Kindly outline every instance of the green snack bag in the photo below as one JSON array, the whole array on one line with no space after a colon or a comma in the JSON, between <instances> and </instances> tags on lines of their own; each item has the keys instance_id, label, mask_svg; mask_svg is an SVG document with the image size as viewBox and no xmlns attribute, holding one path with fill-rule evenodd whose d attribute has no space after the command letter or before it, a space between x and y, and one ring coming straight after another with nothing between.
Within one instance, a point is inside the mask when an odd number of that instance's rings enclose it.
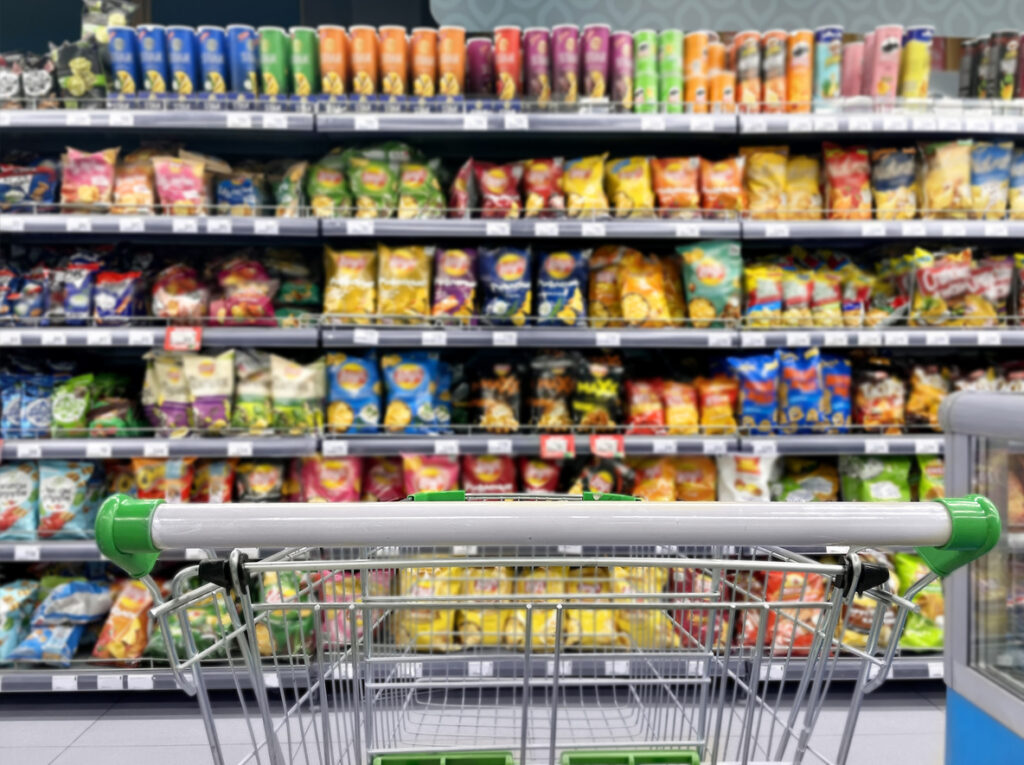
<instances>
[{"instance_id":1,"label":"green snack bag","mask_svg":"<svg viewBox=\"0 0 1024 765\"><path fill-rule=\"evenodd\" d=\"M305 203L305 196L303 184L309 165L307 161L290 162L282 171L271 171L270 176L276 208L275 213L276 217L298 217Z\"/></svg>"},{"instance_id":2,"label":"green snack bag","mask_svg":"<svg viewBox=\"0 0 1024 765\"><path fill-rule=\"evenodd\" d=\"M707 241L676 248L683 259L683 276L688 314L695 328L721 327L732 321L739 320L741 309L741 288L740 283L743 267L740 244L732 241Z\"/></svg>"},{"instance_id":3,"label":"green snack bag","mask_svg":"<svg viewBox=\"0 0 1024 765\"><path fill-rule=\"evenodd\" d=\"M344 154L335 149L312 165L306 175L305 192L314 217L338 217L347 215L351 207L351 199L346 181L346 163Z\"/></svg>"},{"instance_id":4,"label":"green snack bag","mask_svg":"<svg viewBox=\"0 0 1024 765\"><path fill-rule=\"evenodd\" d=\"M900 639L900 647L910 650L934 650L943 648L944 636L944 597L941 581L937 579L925 587L912 601L921 608L921 614L909 613L903 635ZM929 573L929 568L920 556L910 553L897 553L892 556L900 587L899 593L902 597L913 584Z\"/></svg>"},{"instance_id":5,"label":"green snack bag","mask_svg":"<svg viewBox=\"0 0 1024 765\"><path fill-rule=\"evenodd\" d=\"M267 622L258 624L256 630L258 649L261 656L288 655L305 650L313 638L313 609L297 610L281 610L269 611ZM309 602L309 593L300 594L300 589L309 585L309 581L303 581L296 572L264 572L262 579L264 603L284 603Z\"/></svg>"},{"instance_id":6,"label":"green snack bag","mask_svg":"<svg viewBox=\"0 0 1024 765\"><path fill-rule=\"evenodd\" d=\"M271 379L272 423L275 430L296 433L318 432L323 426L323 413L326 383L323 359L304 365L276 355L270 355Z\"/></svg>"},{"instance_id":7,"label":"green snack bag","mask_svg":"<svg viewBox=\"0 0 1024 765\"><path fill-rule=\"evenodd\" d=\"M941 456L933 455L917 455L916 460L920 473L918 489L918 497L920 501L929 501L945 497L944 472L944 461Z\"/></svg>"},{"instance_id":8,"label":"green snack bag","mask_svg":"<svg viewBox=\"0 0 1024 765\"><path fill-rule=\"evenodd\" d=\"M347 175L355 206L354 216L358 218L386 218L393 216L397 203L398 173L395 167L385 160L372 159L362 155L350 155L347 165Z\"/></svg>"},{"instance_id":9,"label":"green snack bag","mask_svg":"<svg viewBox=\"0 0 1024 765\"><path fill-rule=\"evenodd\" d=\"M432 160L426 163L405 163L400 166L397 216L401 219L439 218L444 216L446 201L437 174L438 161Z\"/></svg>"},{"instance_id":10,"label":"green snack bag","mask_svg":"<svg viewBox=\"0 0 1024 765\"><path fill-rule=\"evenodd\" d=\"M842 501L858 501L861 481L859 475L860 468L863 458L858 456L841 455L839 459L840 485Z\"/></svg>"},{"instance_id":11,"label":"green snack bag","mask_svg":"<svg viewBox=\"0 0 1024 765\"><path fill-rule=\"evenodd\" d=\"M237 350L235 358L235 396L231 422L232 427L242 429L252 433L268 431L272 424L271 383L270 358L268 354L259 351Z\"/></svg>"},{"instance_id":12,"label":"green snack bag","mask_svg":"<svg viewBox=\"0 0 1024 765\"><path fill-rule=\"evenodd\" d=\"M51 408L51 433L53 438L68 437L84 437L86 429L92 396L93 374L85 374L70 379L54 387Z\"/></svg>"},{"instance_id":13,"label":"green snack bag","mask_svg":"<svg viewBox=\"0 0 1024 765\"><path fill-rule=\"evenodd\" d=\"M898 501L907 502L911 501L910 480L910 457L886 457L884 458L865 458L860 467L859 476L861 483L859 488L858 499L865 502L884 501Z\"/></svg>"}]
</instances>

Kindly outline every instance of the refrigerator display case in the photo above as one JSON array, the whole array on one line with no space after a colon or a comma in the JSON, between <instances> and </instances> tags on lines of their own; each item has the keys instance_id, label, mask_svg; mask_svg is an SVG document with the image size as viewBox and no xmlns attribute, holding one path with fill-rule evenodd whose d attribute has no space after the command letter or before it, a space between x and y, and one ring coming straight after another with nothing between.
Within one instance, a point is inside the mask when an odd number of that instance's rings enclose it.
<instances>
[{"instance_id":1,"label":"refrigerator display case","mask_svg":"<svg viewBox=\"0 0 1024 765\"><path fill-rule=\"evenodd\" d=\"M1024 396L1002 393L966 392L956 394L945 401L940 416L946 435L946 492L950 496L984 493L1000 508L1004 532L995 548L984 557L953 573L946 581L945 668L947 694L946 762L1024 763Z\"/></svg>"}]
</instances>

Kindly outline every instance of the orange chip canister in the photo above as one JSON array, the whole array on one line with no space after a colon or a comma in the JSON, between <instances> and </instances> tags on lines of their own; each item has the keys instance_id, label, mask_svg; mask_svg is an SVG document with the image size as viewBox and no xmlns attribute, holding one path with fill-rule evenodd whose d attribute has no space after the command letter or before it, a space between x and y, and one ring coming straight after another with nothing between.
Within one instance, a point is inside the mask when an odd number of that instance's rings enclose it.
<instances>
[{"instance_id":1,"label":"orange chip canister","mask_svg":"<svg viewBox=\"0 0 1024 765\"><path fill-rule=\"evenodd\" d=\"M349 40L352 86L353 95L364 97L375 95L377 91L378 75L378 38L376 30L369 26L351 26L349 30Z\"/></svg>"},{"instance_id":2,"label":"orange chip canister","mask_svg":"<svg viewBox=\"0 0 1024 765\"><path fill-rule=\"evenodd\" d=\"M517 26L501 26L494 29L494 66L496 94L499 100L509 101L517 99L523 92L522 81L521 50L521 29Z\"/></svg>"},{"instance_id":3,"label":"orange chip canister","mask_svg":"<svg viewBox=\"0 0 1024 765\"><path fill-rule=\"evenodd\" d=\"M411 40L411 55L412 85L413 95L422 98L433 97L436 93L438 42L438 32L435 28L419 27L413 29Z\"/></svg>"},{"instance_id":4,"label":"orange chip canister","mask_svg":"<svg viewBox=\"0 0 1024 765\"><path fill-rule=\"evenodd\" d=\"M380 40L380 52L379 56L381 81L381 94L391 99L395 99L405 96L408 91L407 85L409 68L409 54L405 27L396 25L386 25L379 28Z\"/></svg>"},{"instance_id":5,"label":"orange chip canister","mask_svg":"<svg viewBox=\"0 0 1024 765\"><path fill-rule=\"evenodd\" d=\"M734 113L736 109L735 102L736 74L729 70L712 71L709 77L710 81L708 99L712 113Z\"/></svg>"},{"instance_id":6,"label":"orange chip canister","mask_svg":"<svg viewBox=\"0 0 1024 765\"><path fill-rule=\"evenodd\" d=\"M788 101L787 112L809 112L811 108L811 97L813 85L813 66L814 32L808 28L789 32L787 48L787 89Z\"/></svg>"},{"instance_id":7,"label":"orange chip canister","mask_svg":"<svg viewBox=\"0 0 1024 765\"><path fill-rule=\"evenodd\" d=\"M448 97L464 95L465 90L466 50L465 28L457 26L443 26L438 31L438 91L440 95Z\"/></svg>"},{"instance_id":8,"label":"orange chip canister","mask_svg":"<svg viewBox=\"0 0 1024 765\"><path fill-rule=\"evenodd\" d=\"M721 41L712 41L708 43L706 51L707 69L709 74L716 71L726 69L726 46Z\"/></svg>"},{"instance_id":9,"label":"orange chip canister","mask_svg":"<svg viewBox=\"0 0 1024 765\"><path fill-rule=\"evenodd\" d=\"M767 113L777 113L786 111L787 91L786 68L788 34L783 30L767 30L763 36L762 70L763 86L763 111Z\"/></svg>"},{"instance_id":10,"label":"orange chip canister","mask_svg":"<svg viewBox=\"0 0 1024 765\"><path fill-rule=\"evenodd\" d=\"M684 38L684 81L693 76L707 76L708 70L708 58L707 53L711 34L707 31L695 31L686 34Z\"/></svg>"},{"instance_id":11,"label":"orange chip canister","mask_svg":"<svg viewBox=\"0 0 1024 765\"><path fill-rule=\"evenodd\" d=\"M348 83L348 70L349 48L348 35L343 27L335 25L322 25L317 28L319 41L319 55L321 75L321 87L322 93L330 97L346 95Z\"/></svg>"}]
</instances>

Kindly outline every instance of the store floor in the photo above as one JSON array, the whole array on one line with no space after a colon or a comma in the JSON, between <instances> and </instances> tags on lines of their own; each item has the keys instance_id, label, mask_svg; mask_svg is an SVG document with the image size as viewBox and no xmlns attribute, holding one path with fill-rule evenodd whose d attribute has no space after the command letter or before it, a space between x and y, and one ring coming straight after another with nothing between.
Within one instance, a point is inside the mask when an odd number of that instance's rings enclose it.
<instances>
[{"instance_id":1,"label":"store floor","mask_svg":"<svg viewBox=\"0 0 1024 765\"><path fill-rule=\"evenodd\" d=\"M0 763L15 765L201 765L213 762L195 701L180 694L86 694L60 697L48 696L0 695ZM941 683L927 684L892 683L867 699L861 714L848 765L877 765L883 752L885 761L907 765L941 765L943 757L945 688ZM829 753L836 751L847 702L845 694L827 702L811 743ZM225 761L236 764L248 753L244 745L225 746Z\"/></svg>"}]
</instances>

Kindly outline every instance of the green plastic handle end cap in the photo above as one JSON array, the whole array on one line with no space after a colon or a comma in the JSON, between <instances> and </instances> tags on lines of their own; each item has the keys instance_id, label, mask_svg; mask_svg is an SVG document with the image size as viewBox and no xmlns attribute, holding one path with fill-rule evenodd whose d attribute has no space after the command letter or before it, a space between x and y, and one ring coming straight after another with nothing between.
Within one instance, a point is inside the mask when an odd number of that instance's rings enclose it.
<instances>
[{"instance_id":1,"label":"green plastic handle end cap","mask_svg":"<svg viewBox=\"0 0 1024 765\"><path fill-rule=\"evenodd\" d=\"M427 491L414 493L412 496L413 501L465 501L466 495L464 490L449 490L445 491Z\"/></svg>"},{"instance_id":2,"label":"green plastic handle end cap","mask_svg":"<svg viewBox=\"0 0 1024 765\"><path fill-rule=\"evenodd\" d=\"M98 513L95 528L98 547L104 556L119 566L129 575L136 578L148 575L154 567L159 557L159 551L152 542L150 527L153 512L164 500L140 500L121 493L110 497L103 502Z\"/></svg>"},{"instance_id":3,"label":"green plastic handle end cap","mask_svg":"<svg viewBox=\"0 0 1024 765\"><path fill-rule=\"evenodd\" d=\"M937 500L948 509L952 523L952 529L949 541L941 547L918 547L917 552L936 575L944 577L961 567L983 556L995 546L1001 534L1001 523L998 509L990 500L981 495L970 495L963 498L946 498Z\"/></svg>"}]
</instances>

